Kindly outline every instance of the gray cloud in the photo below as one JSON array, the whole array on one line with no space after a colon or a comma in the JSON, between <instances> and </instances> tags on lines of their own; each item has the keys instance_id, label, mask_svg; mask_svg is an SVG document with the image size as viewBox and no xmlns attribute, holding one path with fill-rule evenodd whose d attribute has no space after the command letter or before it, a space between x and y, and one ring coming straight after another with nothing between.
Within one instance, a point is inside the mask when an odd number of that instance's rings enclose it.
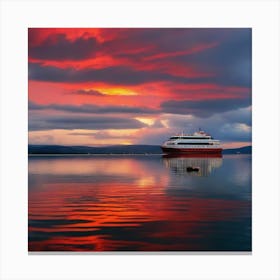
<instances>
[{"instance_id":1,"label":"gray cloud","mask_svg":"<svg viewBox=\"0 0 280 280\"><path fill-rule=\"evenodd\" d=\"M225 123L242 123L247 125L250 126L252 125L252 112L251 107L247 107L245 108L241 108L239 109L226 112L222 115Z\"/></svg>"},{"instance_id":2,"label":"gray cloud","mask_svg":"<svg viewBox=\"0 0 280 280\"><path fill-rule=\"evenodd\" d=\"M37 103L31 102L33 101L28 101L28 110L38 110L45 109L46 107L46 105L42 105Z\"/></svg>"},{"instance_id":3,"label":"gray cloud","mask_svg":"<svg viewBox=\"0 0 280 280\"><path fill-rule=\"evenodd\" d=\"M212 30L211 35L216 32L220 32L221 37L217 46L218 47L205 49L203 52L195 53L188 55L173 58L173 62L184 63L195 66L198 68L216 75L212 77L208 80L221 85L230 85L251 87L252 67L252 37L250 28L240 28L238 29L223 29L225 30L216 29Z\"/></svg>"},{"instance_id":4,"label":"gray cloud","mask_svg":"<svg viewBox=\"0 0 280 280\"><path fill-rule=\"evenodd\" d=\"M139 84L146 83L154 81L163 81L186 82L203 82L204 80L197 78L189 79L191 78L178 77L158 71L146 71L136 70L130 67L124 66L115 66L99 69L89 69L91 68L77 70L73 68L62 69L57 67L51 66L45 66L39 63L29 63L29 79L32 80L44 81L53 82L67 82L71 83L84 82L104 82L112 84L138 85Z\"/></svg>"},{"instance_id":5,"label":"gray cloud","mask_svg":"<svg viewBox=\"0 0 280 280\"><path fill-rule=\"evenodd\" d=\"M68 133L68 135L81 136L86 136L91 137L95 139L122 139L126 137L127 136L121 135L115 135L110 133L106 131L98 131L96 132L89 133L83 132L76 132ZM128 135L129 139L135 138L131 135Z\"/></svg>"},{"instance_id":6,"label":"gray cloud","mask_svg":"<svg viewBox=\"0 0 280 280\"><path fill-rule=\"evenodd\" d=\"M106 96L103 93L96 90L78 90L74 92L72 92L72 94L83 95L96 97L97 96Z\"/></svg>"},{"instance_id":7,"label":"gray cloud","mask_svg":"<svg viewBox=\"0 0 280 280\"><path fill-rule=\"evenodd\" d=\"M235 141L240 142L252 142L251 121L251 107L249 107L218 113L205 118L183 114L162 114L159 120L163 121L164 123L168 124L168 128L153 128L150 133L144 133L137 139L137 143L148 144L158 144L163 142L170 136L184 131L186 133L192 133L196 131L200 128L211 134L215 139L219 139L223 143Z\"/></svg>"},{"instance_id":8,"label":"gray cloud","mask_svg":"<svg viewBox=\"0 0 280 280\"><path fill-rule=\"evenodd\" d=\"M140 114L154 114L159 112L157 110L142 107L120 106L102 106L87 104L82 105L78 106L70 105L63 105L57 104L41 105L37 104L30 101L29 104L29 110L41 110L48 109L68 112L77 113L101 114L114 113Z\"/></svg>"},{"instance_id":9,"label":"gray cloud","mask_svg":"<svg viewBox=\"0 0 280 280\"><path fill-rule=\"evenodd\" d=\"M246 98L244 99L230 99L202 100L194 101L188 100L178 101L170 100L162 103L161 106L162 111L166 113L179 114L189 114L194 115L200 117L208 117L213 114L220 113L244 107L251 106L251 98Z\"/></svg>"},{"instance_id":10,"label":"gray cloud","mask_svg":"<svg viewBox=\"0 0 280 280\"><path fill-rule=\"evenodd\" d=\"M94 37L88 38L78 38L72 41L68 40L64 34L53 34L48 37L44 42L37 46L33 46L29 47L29 56L33 58L51 60L64 60L68 59L73 60L79 60L95 56L95 54L99 49L97 41ZM33 32L30 30L29 34Z\"/></svg>"},{"instance_id":11,"label":"gray cloud","mask_svg":"<svg viewBox=\"0 0 280 280\"><path fill-rule=\"evenodd\" d=\"M196 131L201 128L212 135L214 137L223 141L251 141L251 111L249 107L245 108L239 109L213 115L207 118L196 117L192 117L188 118L184 115L164 115L163 117L168 120L169 126L173 132L177 132L184 131L190 133Z\"/></svg>"},{"instance_id":12,"label":"gray cloud","mask_svg":"<svg viewBox=\"0 0 280 280\"><path fill-rule=\"evenodd\" d=\"M88 116L43 116L35 118L31 118L29 122L29 131L40 130L65 129L90 129L94 130L99 129L97 130L108 129L132 129L145 127L146 125L137 120L117 117L110 117Z\"/></svg>"}]
</instances>

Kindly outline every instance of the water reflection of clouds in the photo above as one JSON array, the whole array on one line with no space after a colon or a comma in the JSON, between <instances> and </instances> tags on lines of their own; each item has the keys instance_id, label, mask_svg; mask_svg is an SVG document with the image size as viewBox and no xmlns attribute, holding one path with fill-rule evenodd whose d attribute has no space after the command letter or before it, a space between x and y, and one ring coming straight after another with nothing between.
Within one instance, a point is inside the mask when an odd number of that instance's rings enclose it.
<instances>
[{"instance_id":1,"label":"water reflection of clouds","mask_svg":"<svg viewBox=\"0 0 280 280\"><path fill-rule=\"evenodd\" d=\"M251 177L252 173L251 166L251 158L244 158L244 159L239 161L238 164L236 163L233 168L235 169L233 172L234 179L233 179L237 186L247 186L248 184L251 185Z\"/></svg>"},{"instance_id":2,"label":"water reflection of clouds","mask_svg":"<svg viewBox=\"0 0 280 280\"><path fill-rule=\"evenodd\" d=\"M74 157L58 157L30 158L29 163L29 174L37 174L70 175L94 175L103 174L104 176L108 175L119 174L117 175L137 174L139 175L149 173L153 173L161 168L158 164L158 157L148 159L144 156L117 156L111 157L112 156L79 157Z\"/></svg>"},{"instance_id":3,"label":"water reflection of clouds","mask_svg":"<svg viewBox=\"0 0 280 280\"><path fill-rule=\"evenodd\" d=\"M211 161L211 176L179 176L173 172L168 172L165 161L159 156L136 157L132 156L116 157L73 158L76 160L60 158L31 159L29 163L29 251L121 251L134 250L138 251L165 250L250 250L250 186L245 185L238 187L233 173L241 173L243 168L249 167L248 163L240 163L246 159L225 158L222 165L217 161ZM203 161L208 172L209 165ZM192 162L198 164L197 160Z\"/></svg>"},{"instance_id":4,"label":"water reflection of clouds","mask_svg":"<svg viewBox=\"0 0 280 280\"><path fill-rule=\"evenodd\" d=\"M65 175L69 174L74 175L89 175L96 174L111 175L115 174L122 175L131 174L137 168L138 162L132 159L124 158L119 158L118 157L116 161L112 161L112 158L106 157L95 157L89 157L79 158L75 157L63 158L54 158L32 159L29 163L29 173L34 173L60 175Z\"/></svg>"},{"instance_id":5,"label":"water reflection of clouds","mask_svg":"<svg viewBox=\"0 0 280 280\"><path fill-rule=\"evenodd\" d=\"M116 182L121 181L135 186L144 187L150 187L165 188L168 181L168 174L164 171L164 167L160 164L161 156L106 156L84 157L77 157L58 157L30 158L29 163L29 187L31 188L36 185L41 188L43 184L35 184L43 180L44 184L52 185L59 183L65 183L69 184L77 182L81 184L91 182L96 186L107 184L112 185Z\"/></svg>"}]
</instances>

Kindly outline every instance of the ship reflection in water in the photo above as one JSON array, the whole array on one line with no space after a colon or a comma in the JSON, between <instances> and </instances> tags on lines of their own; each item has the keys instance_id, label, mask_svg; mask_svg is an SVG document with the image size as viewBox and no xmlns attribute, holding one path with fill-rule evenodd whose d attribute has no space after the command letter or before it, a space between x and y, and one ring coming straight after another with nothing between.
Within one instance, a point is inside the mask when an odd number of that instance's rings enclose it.
<instances>
[{"instance_id":1,"label":"ship reflection in water","mask_svg":"<svg viewBox=\"0 0 280 280\"><path fill-rule=\"evenodd\" d=\"M165 166L165 167L169 168L172 172L173 173L180 175L199 176L206 177L210 175L214 170L221 167L222 165L222 157L196 157L184 155L185 156L178 156L164 155L163 158L163 162Z\"/></svg>"}]
</instances>

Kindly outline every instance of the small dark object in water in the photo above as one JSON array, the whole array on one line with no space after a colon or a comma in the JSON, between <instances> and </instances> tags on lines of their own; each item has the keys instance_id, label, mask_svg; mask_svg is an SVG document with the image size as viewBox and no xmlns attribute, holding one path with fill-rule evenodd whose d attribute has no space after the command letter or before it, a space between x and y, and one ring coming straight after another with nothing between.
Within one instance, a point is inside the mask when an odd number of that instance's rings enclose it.
<instances>
[{"instance_id":1,"label":"small dark object in water","mask_svg":"<svg viewBox=\"0 0 280 280\"><path fill-rule=\"evenodd\" d=\"M192 171L198 172L199 171L199 167L188 167L186 168L187 172L194 172Z\"/></svg>"}]
</instances>

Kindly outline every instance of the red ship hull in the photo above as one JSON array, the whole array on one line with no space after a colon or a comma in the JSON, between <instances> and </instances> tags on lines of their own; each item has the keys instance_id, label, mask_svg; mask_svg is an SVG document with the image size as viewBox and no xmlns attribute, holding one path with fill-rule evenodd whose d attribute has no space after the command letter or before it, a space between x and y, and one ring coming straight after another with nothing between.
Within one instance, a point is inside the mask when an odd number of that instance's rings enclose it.
<instances>
[{"instance_id":1,"label":"red ship hull","mask_svg":"<svg viewBox=\"0 0 280 280\"><path fill-rule=\"evenodd\" d=\"M197 149L191 148L186 149L182 148L179 149L175 148L171 148L161 147L163 152L168 154L171 155L185 155L206 157L221 157L222 155L222 150L221 148L215 149L206 149L208 148L202 149Z\"/></svg>"}]
</instances>

